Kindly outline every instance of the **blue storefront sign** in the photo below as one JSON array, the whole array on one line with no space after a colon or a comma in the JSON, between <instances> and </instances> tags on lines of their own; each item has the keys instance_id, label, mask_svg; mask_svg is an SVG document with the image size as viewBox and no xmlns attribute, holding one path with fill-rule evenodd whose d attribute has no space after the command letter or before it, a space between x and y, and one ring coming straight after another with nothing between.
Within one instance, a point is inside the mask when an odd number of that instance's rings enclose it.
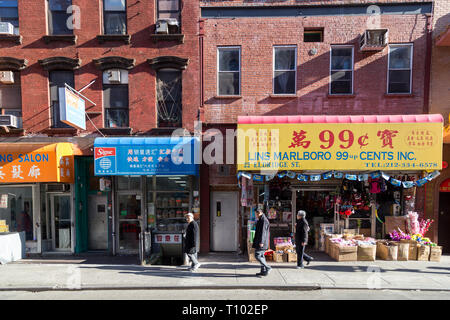
<instances>
[{"instance_id":1,"label":"blue storefront sign","mask_svg":"<svg viewBox=\"0 0 450 320\"><path fill-rule=\"evenodd\" d=\"M198 138L190 137L152 137L144 138L136 137L130 138L96 138L94 144L94 159L95 175L99 176L118 175L198 175L198 164L195 164L195 157L196 153L200 152L200 143Z\"/></svg>"}]
</instances>

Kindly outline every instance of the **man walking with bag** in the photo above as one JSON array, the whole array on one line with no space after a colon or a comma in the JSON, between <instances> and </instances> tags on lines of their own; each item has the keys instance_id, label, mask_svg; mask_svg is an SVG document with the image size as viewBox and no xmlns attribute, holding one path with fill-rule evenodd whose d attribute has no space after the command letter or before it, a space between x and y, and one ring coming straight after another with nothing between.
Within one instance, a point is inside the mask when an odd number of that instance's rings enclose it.
<instances>
[{"instance_id":1,"label":"man walking with bag","mask_svg":"<svg viewBox=\"0 0 450 320\"><path fill-rule=\"evenodd\" d=\"M185 252L192 264L188 271L195 272L201 265L197 259L197 253L199 248L198 243L199 228L197 223L194 221L194 217L192 213L188 213L186 216L186 220L188 224L185 235Z\"/></svg>"},{"instance_id":2,"label":"man walking with bag","mask_svg":"<svg viewBox=\"0 0 450 320\"><path fill-rule=\"evenodd\" d=\"M269 245L269 230L270 224L267 218L261 209L258 209L256 213L258 220L256 226L254 239L252 248L255 248L255 257L261 265L261 272L256 274L258 276L267 276L270 272L272 268L267 265L264 254L267 249L268 249Z\"/></svg>"},{"instance_id":3,"label":"man walking with bag","mask_svg":"<svg viewBox=\"0 0 450 320\"><path fill-rule=\"evenodd\" d=\"M306 260L308 265L314 259L310 256L305 253L305 248L307 244L308 240L309 225L306 219L306 211L300 210L297 214L296 232L295 236L295 240L297 255L297 269L303 269L304 267L303 261Z\"/></svg>"}]
</instances>

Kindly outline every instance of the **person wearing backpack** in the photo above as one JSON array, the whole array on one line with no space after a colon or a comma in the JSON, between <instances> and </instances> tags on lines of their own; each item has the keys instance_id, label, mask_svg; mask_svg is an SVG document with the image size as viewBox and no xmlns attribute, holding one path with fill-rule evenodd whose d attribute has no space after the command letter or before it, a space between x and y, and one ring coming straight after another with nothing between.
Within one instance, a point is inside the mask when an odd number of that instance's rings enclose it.
<instances>
[{"instance_id":1,"label":"person wearing backpack","mask_svg":"<svg viewBox=\"0 0 450 320\"><path fill-rule=\"evenodd\" d=\"M305 260L308 264L315 259L305 253L305 248L307 244L308 240L309 225L306 219L306 212L302 210L297 212L297 217L296 230L295 239L297 255L297 269L303 269L304 267L303 261Z\"/></svg>"}]
</instances>

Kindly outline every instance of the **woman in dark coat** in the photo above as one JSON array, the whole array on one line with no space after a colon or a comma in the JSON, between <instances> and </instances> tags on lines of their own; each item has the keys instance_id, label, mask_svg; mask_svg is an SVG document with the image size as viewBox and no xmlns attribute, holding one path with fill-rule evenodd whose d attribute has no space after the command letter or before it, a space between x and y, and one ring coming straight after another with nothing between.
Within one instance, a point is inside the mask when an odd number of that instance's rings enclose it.
<instances>
[{"instance_id":1,"label":"woman in dark coat","mask_svg":"<svg viewBox=\"0 0 450 320\"><path fill-rule=\"evenodd\" d=\"M300 210L297 214L296 232L295 239L297 255L297 269L303 269L304 267L303 260L306 260L308 265L313 260L314 260L311 256L307 255L304 251L308 241L308 237L309 225L306 219L306 211Z\"/></svg>"}]
</instances>

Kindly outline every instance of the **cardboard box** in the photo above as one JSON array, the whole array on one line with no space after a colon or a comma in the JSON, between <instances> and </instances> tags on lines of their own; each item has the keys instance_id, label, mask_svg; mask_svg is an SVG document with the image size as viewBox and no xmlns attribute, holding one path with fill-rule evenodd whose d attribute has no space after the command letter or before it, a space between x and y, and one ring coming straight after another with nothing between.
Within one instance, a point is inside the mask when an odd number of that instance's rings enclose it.
<instances>
[{"instance_id":1,"label":"cardboard box","mask_svg":"<svg viewBox=\"0 0 450 320\"><path fill-rule=\"evenodd\" d=\"M430 247L430 252L429 261L438 262L440 262L441 257L442 253L442 246L433 246L435 247Z\"/></svg>"},{"instance_id":2,"label":"cardboard box","mask_svg":"<svg viewBox=\"0 0 450 320\"><path fill-rule=\"evenodd\" d=\"M375 245L362 245L357 247L357 260L360 261L375 261L376 257L376 250L377 246Z\"/></svg>"},{"instance_id":3,"label":"cardboard box","mask_svg":"<svg viewBox=\"0 0 450 320\"><path fill-rule=\"evenodd\" d=\"M417 260L420 261L429 261L430 253L430 246L428 245L419 245L417 246L418 250Z\"/></svg>"},{"instance_id":4,"label":"cardboard box","mask_svg":"<svg viewBox=\"0 0 450 320\"><path fill-rule=\"evenodd\" d=\"M286 253L287 261L288 262L297 262L297 253L295 252L288 252Z\"/></svg>"},{"instance_id":5,"label":"cardboard box","mask_svg":"<svg viewBox=\"0 0 450 320\"><path fill-rule=\"evenodd\" d=\"M247 249L249 262L257 262L256 258L255 257L255 250L256 249L252 248L252 243L249 243L248 241L247 245Z\"/></svg>"},{"instance_id":6,"label":"cardboard box","mask_svg":"<svg viewBox=\"0 0 450 320\"><path fill-rule=\"evenodd\" d=\"M358 247L356 246L341 246L334 244L332 244L331 248L332 258L337 261L357 261L357 253Z\"/></svg>"},{"instance_id":7,"label":"cardboard box","mask_svg":"<svg viewBox=\"0 0 450 320\"><path fill-rule=\"evenodd\" d=\"M275 251L280 251L287 252L289 250L293 250L293 246L291 245L276 245L275 247Z\"/></svg>"},{"instance_id":8,"label":"cardboard box","mask_svg":"<svg viewBox=\"0 0 450 320\"><path fill-rule=\"evenodd\" d=\"M400 261L407 261L409 257L409 243L407 242L395 242L398 248L397 256L397 260Z\"/></svg>"},{"instance_id":9,"label":"cardboard box","mask_svg":"<svg viewBox=\"0 0 450 320\"><path fill-rule=\"evenodd\" d=\"M376 256L382 260L392 261L396 261L398 256L398 246L396 243L387 241L379 241L377 242L376 251Z\"/></svg>"},{"instance_id":10,"label":"cardboard box","mask_svg":"<svg viewBox=\"0 0 450 320\"><path fill-rule=\"evenodd\" d=\"M417 241L411 240L400 240L401 243L408 243L409 245L409 249L408 260L417 260L418 250L418 246Z\"/></svg>"}]
</instances>

